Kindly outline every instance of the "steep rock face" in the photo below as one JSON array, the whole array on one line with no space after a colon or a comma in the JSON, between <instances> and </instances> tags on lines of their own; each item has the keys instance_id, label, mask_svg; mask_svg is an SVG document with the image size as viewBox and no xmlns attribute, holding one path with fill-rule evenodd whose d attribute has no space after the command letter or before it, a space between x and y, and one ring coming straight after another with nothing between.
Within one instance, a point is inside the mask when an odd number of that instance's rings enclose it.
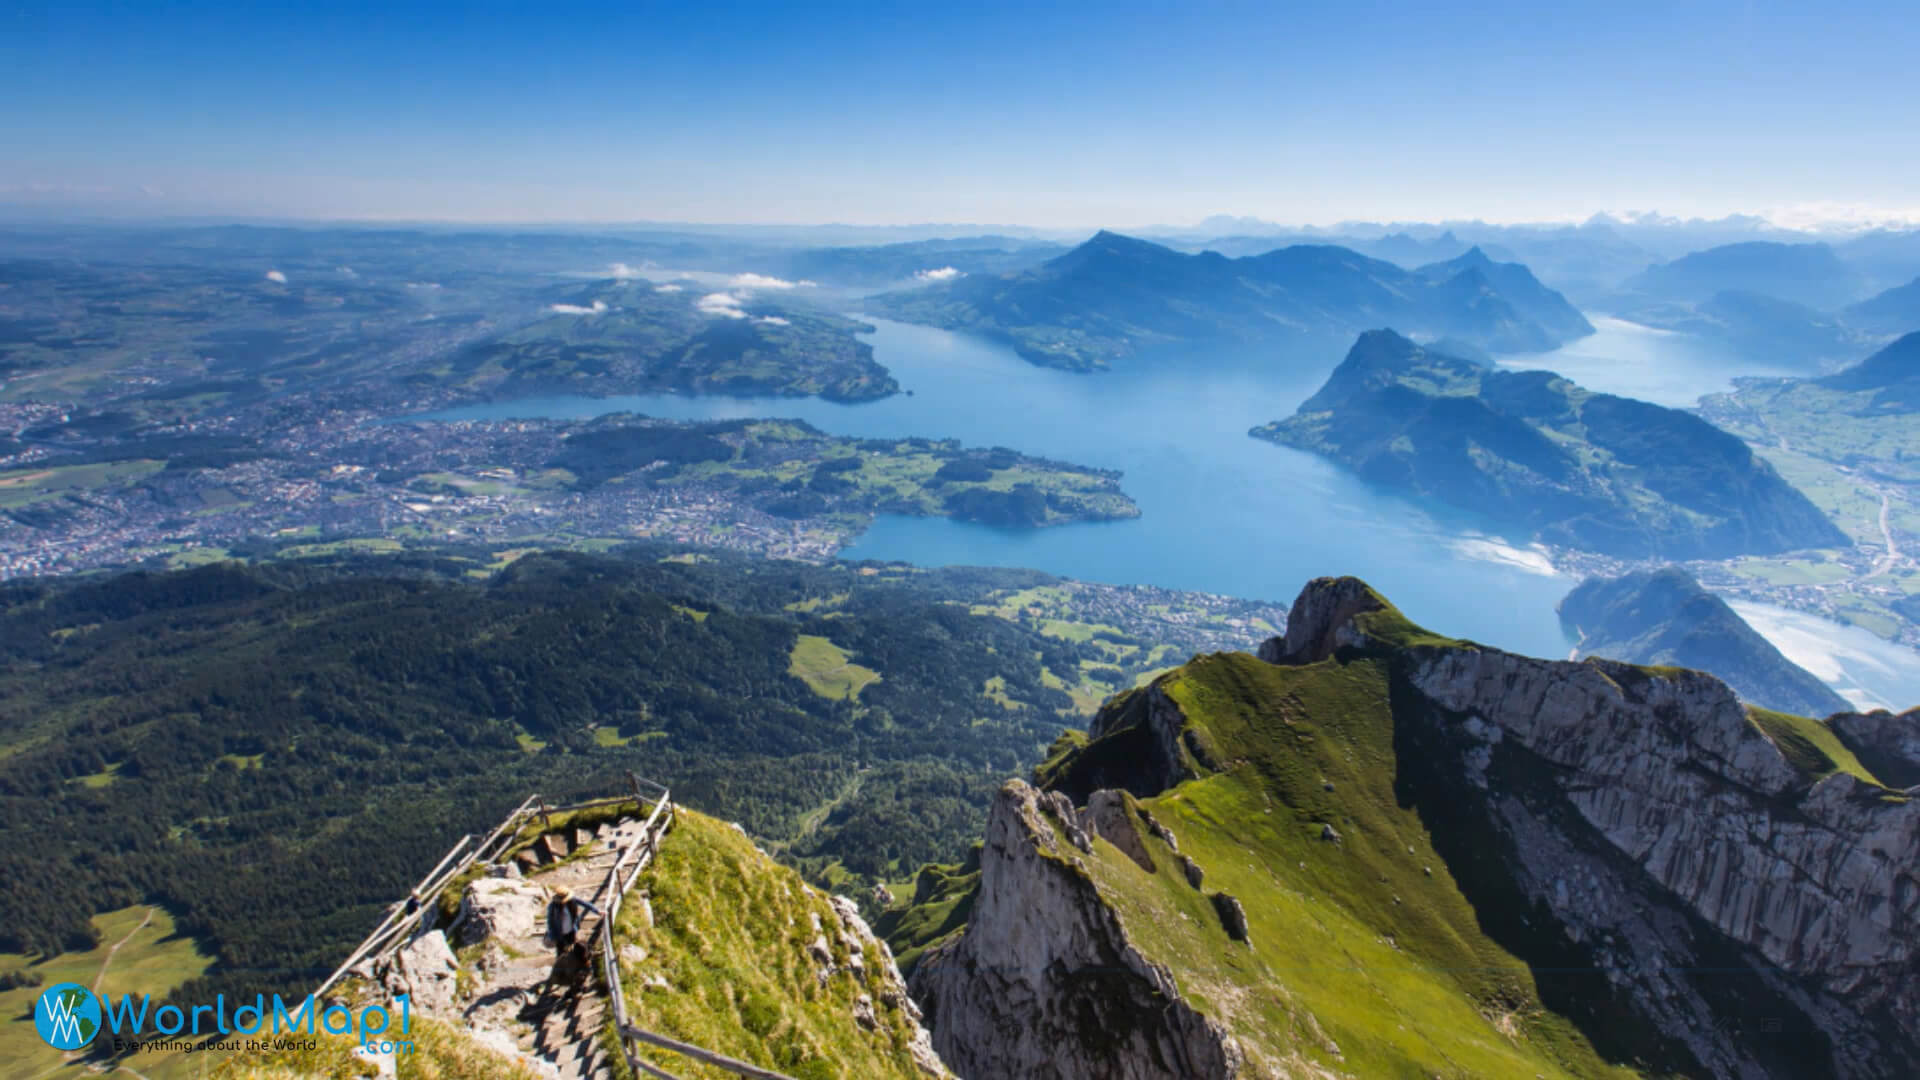
<instances>
[{"instance_id":1,"label":"steep rock face","mask_svg":"<svg viewBox=\"0 0 1920 1080\"><path fill-rule=\"evenodd\" d=\"M980 888L966 930L956 938L926 951L914 969L910 987L927 1012L938 1054L963 1078L1018 1077L1040 1080L1189 1080L1236 1076L1244 1060L1236 1040L1181 1000L1169 971L1143 957L1130 941L1124 925L1073 860L1076 852L1052 818L1052 801L1024 782L1011 781L1000 789L991 808L982 854Z\"/></svg>"},{"instance_id":2,"label":"steep rock face","mask_svg":"<svg viewBox=\"0 0 1920 1080\"><path fill-rule=\"evenodd\" d=\"M1713 1076L1767 1078L1795 1076L1896 1077L1920 1054L1920 955L1911 933L1920 912L1920 800L1903 800L1840 770L1816 779L1795 768L1718 679L1685 670L1648 670L1608 661L1548 662L1465 645L1409 647L1372 638L1355 618L1357 582L1322 580L1310 584L1294 607L1285 641L1270 642L1261 655L1319 658L1328 642L1393 650L1397 656L1396 747L1410 795L1457 840L1446 856L1483 910L1502 905L1528 913L1505 930L1513 948L1536 965L1590 966L1602 982L1566 989L1570 1012L1598 1022L1629 1021L1646 1033L1615 1050L1685 1063Z\"/></svg>"},{"instance_id":3,"label":"steep rock face","mask_svg":"<svg viewBox=\"0 0 1920 1080\"><path fill-rule=\"evenodd\" d=\"M1879 779L1897 787L1910 788L1920 784L1920 707L1897 715L1881 710L1863 714L1849 713L1832 717L1830 722L1835 732L1842 740Z\"/></svg>"}]
</instances>

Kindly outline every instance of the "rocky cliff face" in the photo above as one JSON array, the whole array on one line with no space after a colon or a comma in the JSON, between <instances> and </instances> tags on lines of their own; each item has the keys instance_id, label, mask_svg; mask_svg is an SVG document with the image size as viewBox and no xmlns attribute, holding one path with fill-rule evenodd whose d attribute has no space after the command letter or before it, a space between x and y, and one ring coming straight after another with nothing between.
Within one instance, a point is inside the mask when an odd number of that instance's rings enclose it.
<instances>
[{"instance_id":1,"label":"rocky cliff face","mask_svg":"<svg viewBox=\"0 0 1920 1080\"><path fill-rule=\"evenodd\" d=\"M1897 715L1879 710L1863 714L1851 713L1831 717L1830 724L1842 740L1879 779L1897 787L1920 786L1920 707Z\"/></svg>"},{"instance_id":2,"label":"rocky cliff face","mask_svg":"<svg viewBox=\"0 0 1920 1080\"><path fill-rule=\"evenodd\" d=\"M1390 1072L1423 1052L1375 1041L1334 974L1300 961L1265 965L1344 918L1348 936L1326 939L1363 973L1369 944L1389 949L1390 965L1514 964L1521 981L1446 976L1387 999L1388 1028L1423 1023L1439 992L1470 1003L1466 1021L1490 1025L1479 1040L1578 1075L1601 1075L1600 1060L1633 1064L1650 1073L1749 1080L1905 1078L1920 1053L1920 795L1883 782L1920 761L1914 714L1843 715L1828 723L1753 711L1711 675L1606 661L1546 662L1443 638L1414 626L1356 579L1310 582L1292 608L1287 632L1250 657L1207 657L1108 704L1080 748L1042 772L1050 792L1009 782L991 811L974 911L964 932L927 952L910 977L942 1055L962 1077L1367 1076L1361 1054L1384 1054ZM1581 1033L1576 1051L1511 1026L1528 1012L1562 1017ZM1290 1032L1277 1035L1247 1003L1285 1001ZM1156 865L1210 909L1151 892ZM1203 943L1210 956L1173 950L1156 919Z\"/></svg>"},{"instance_id":3,"label":"rocky cliff face","mask_svg":"<svg viewBox=\"0 0 1920 1080\"><path fill-rule=\"evenodd\" d=\"M1127 929L1075 861L1090 843L1067 800L1013 780L999 790L990 813L981 860L981 886L967 930L957 938L927 951L911 974L910 989L926 1010L939 1056L964 1078L1019 1077L1037 1080L1178 1080L1235 1075L1243 1057L1234 1039L1182 1000L1167 969L1145 958L1129 939Z\"/></svg>"},{"instance_id":4,"label":"rocky cliff face","mask_svg":"<svg viewBox=\"0 0 1920 1080\"><path fill-rule=\"evenodd\" d=\"M1502 851L1501 867L1482 870L1479 900L1518 903L1553 926L1546 934L1512 934L1517 950L1583 956L1606 981L1605 1008L1629 1015L1659 1034L1633 1049L1685 1062L1718 1077L1902 1076L1920 1055L1920 952L1912 936L1920 905L1920 799L1903 797L1841 770L1815 778L1789 760L1718 679L1692 671L1642 668L1607 661L1549 662L1482 648L1426 647L1400 651L1404 765L1417 764L1435 811L1453 817L1460 840ZM1313 646L1272 650L1294 664L1328 658L1323 642L1394 648L1369 636L1353 619L1352 580L1312 582L1294 609L1305 625L1290 624L1287 637Z\"/></svg>"}]
</instances>

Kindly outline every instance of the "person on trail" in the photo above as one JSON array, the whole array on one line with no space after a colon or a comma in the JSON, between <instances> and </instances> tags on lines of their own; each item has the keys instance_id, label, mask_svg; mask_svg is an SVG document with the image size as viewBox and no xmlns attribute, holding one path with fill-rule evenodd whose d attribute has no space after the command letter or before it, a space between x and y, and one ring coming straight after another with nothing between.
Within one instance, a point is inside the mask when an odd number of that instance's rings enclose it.
<instances>
[{"instance_id":1,"label":"person on trail","mask_svg":"<svg viewBox=\"0 0 1920 1080\"><path fill-rule=\"evenodd\" d=\"M573 897L569 889L563 886L555 889L547 907L547 934L555 949L557 958L576 946L578 933L587 911L600 916L600 910L589 901Z\"/></svg>"}]
</instances>

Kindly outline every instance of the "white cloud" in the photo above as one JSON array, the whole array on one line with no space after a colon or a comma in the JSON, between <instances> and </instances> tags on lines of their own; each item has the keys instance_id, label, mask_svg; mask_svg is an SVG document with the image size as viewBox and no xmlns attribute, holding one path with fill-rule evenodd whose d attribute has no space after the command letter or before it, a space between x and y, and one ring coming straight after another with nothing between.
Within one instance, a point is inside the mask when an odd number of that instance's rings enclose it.
<instances>
[{"instance_id":1,"label":"white cloud","mask_svg":"<svg viewBox=\"0 0 1920 1080\"><path fill-rule=\"evenodd\" d=\"M358 273L348 266L339 266L336 271L351 279L356 279L359 277Z\"/></svg>"},{"instance_id":2,"label":"white cloud","mask_svg":"<svg viewBox=\"0 0 1920 1080\"><path fill-rule=\"evenodd\" d=\"M746 313L740 309L741 299L731 294L722 292L704 295L696 304L699 310L708 314L737 319L746 318Z\"/></svg>"},{"instance_id":3,"label":"white cloud","mask_svg":"<svg viewBox=\"0 0 1920 1080\"><path fill-rule=\"evenodd\" d=\"M948 281L964 275L961 271L951 266L946 266L935 269L925 269L917 271L915 276L918 280L930 282L939 282Z\"/></svg>"},{"instance_id":4,"label":"white cloud","mask_svg":"<svg viewBox=\"0 0 1920 1080\"><path fill-rule=\"evenodd\" d=\"M781 326L789 326L791 321L783 317L775 316L758 317L755 321L762 324Z\"/></svg>"},{"instance_id":5,"label":"white cloud","mask_svg":"<svg viewBox=\"0 0 1920 1080\"><path fill-rule=\"evenodd\" d=\"M763 289L788 290L800 287L814 287L814 282L803 280L795 282L753 273L741 273L733 276L728 283L730 287L740 289Z\"/></svg>"},{"instance_id":6,"label":"white cloud","mask_svg":"<svg viewBox=\"0 0 1920 1080\"><path fill-rule=\"evenodd\" d=\"M609 273L611 277L618 279L625 279L640 278L646 276L643 271L623 262L616 262L609 265Z\"/></svg>"},{"instance_id":7,"label":"white cloud","mask_svg":"<svg viewBox=\"0 0 1920 1080\"><path fill-rule=\"evenodd\" d=\"M1920 225L1920 207L1895 207L1830 201L1802 203L1768 209L1764 215L1779 227L1808 231L1857 232L1880 228L1904 229Z\"/></svg>"},{"instance_id":8,"label":"white cloud","mask_svg":"<svg viewBox=\"0 0 1920 1080\"><path fill-rule=\"evenodd\" d=\"M576 305L556 303L549 306L548 311L559 314L593 315L605 312L608 308L605 300L595 300L591 307Z\"/></svg>"},{"instance_id":9,"label":"white cloud","mask_svg":"<svg viewBox=\"0 0 1920 1080\"><path fill-rule=\"evenodd\" d=\"M681 285L668 283L656 286L656 291L662 293L678 293L684 290Z\"/></svg>"},{"instance_id":10,"label":"white cloud","mask_svg":"<svg viewBox=\"0 0 1920 1080\"><path fill-rule=\"evenodd\" d=\"M287 282L286 274L276 269L274 270L269 270L265 275L266 280L285 285Z\"/></svg>"},{"instance_id":11,"label":"white cloud","mask_svg":"<svg viewBox=\"0 0 1920 1080\"><path fill-rule=\"evenodd\" d=\"M429 282L409 282L404 285L409 289L437 290L442 287L439 283Z\"/></svg>"}]
</instances>

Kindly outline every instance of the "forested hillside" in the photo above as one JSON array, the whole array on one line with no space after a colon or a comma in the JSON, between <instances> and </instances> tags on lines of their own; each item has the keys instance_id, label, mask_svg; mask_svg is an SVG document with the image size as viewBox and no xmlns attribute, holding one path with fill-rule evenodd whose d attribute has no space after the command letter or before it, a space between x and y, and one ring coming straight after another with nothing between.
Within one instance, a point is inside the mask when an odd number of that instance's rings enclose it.
<instances>
[{"instance_id":1,"label":"forested hillside","mask_svg":"<svg viewBox=\"0 0 1920 1080\"><path fill-rule=\"evenodd\" d=\"M1059 677L1114 646L1041 634L969 602L1052 579L1018 570L941 573L663 556L645 548L624 556L528 555L483 581L454 557L212 566L189 571L9 585L0 591L0 830L19 841L0 850L0 951L52 952L89 943L89 915L141 900L162 904L218 958L206 981L179 994L302 989L323 973L462 832L483 830L533 789L557 798L618 788L628 768L669 782L682 803L743 824L821 878L883 877L928 860L956 858L979 829L994 781L1034 761L1075 703Z\"/></svg>"}]
</instances>

